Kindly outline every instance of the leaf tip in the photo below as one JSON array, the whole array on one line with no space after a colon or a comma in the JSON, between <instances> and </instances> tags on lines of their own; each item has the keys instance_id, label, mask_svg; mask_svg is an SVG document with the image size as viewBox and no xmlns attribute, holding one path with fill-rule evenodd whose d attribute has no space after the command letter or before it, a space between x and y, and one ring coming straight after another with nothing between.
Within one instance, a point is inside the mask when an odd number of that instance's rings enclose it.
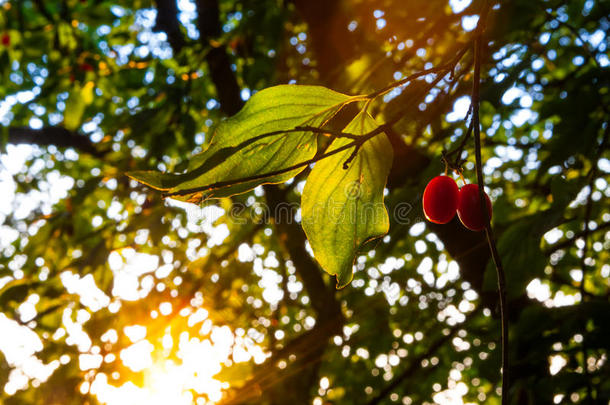
<instances>
[{"instance_id":1,"label":"leaf tip","mask_svg":"<svg viewBox=\"0 0 610 405\"><path fill-rule=\"evenodd\" d=\"M171 188L164 184L164 176L169 176L155 171L129 171L124 174L131 179L146 185L150 187L161 191L165 191Z\"/></svg>"},{"instance_id":2,"label":"leaf tip","mask_svg":"<svg viewBox=\"0 0 610 405\"><path fill-rule=\"evenodd\" d=\"M351 283L351 282L353 278L353 272L351 267L346 271L341 272L338 274L336 274L336 289L339 290L344 288Z\"/></svg>"}]
</instances>

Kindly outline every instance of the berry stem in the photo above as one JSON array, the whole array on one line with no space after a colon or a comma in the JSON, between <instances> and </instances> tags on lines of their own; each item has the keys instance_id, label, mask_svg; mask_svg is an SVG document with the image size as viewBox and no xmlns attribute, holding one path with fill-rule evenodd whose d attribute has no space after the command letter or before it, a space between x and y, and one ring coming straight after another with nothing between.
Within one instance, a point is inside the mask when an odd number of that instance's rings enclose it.
<instances>
[{"instance_id":1,"label":"berry stem","mask_svg":"<svg viewBox=\"0 0 610 405\"><path fill-rule=\"evenodd\" d=\"M462 182L462 186L465 186L467 183L463 175L463 171L459 171L458 173L460 178Z\"/></svg>"},{"instance_id":2,"label":"berry stem","mask_svg":"<svg viewBox=\"0 0 610 405\"><path fill-rule=\"evenodd\" d=\"M485 221L485 231L492 258L496 267L499 295L502 330L501 334L502 352L502 390L501 401L502 405L508 405L509 401L509 348L508 313L506 293L506 282L505 274L499 253L497 249L484 194L484 181L482 169L480 124L479 112L480 102L480 82L482 42L483 27L489 8L486 6L480 17L480 23L477 29L478 33L474 45L474 72L472 94L471 100L473 109L472 112L472 123L474 135L476 166L476 172L479 191L480 205Z\"/></svg>"}]
</instances>

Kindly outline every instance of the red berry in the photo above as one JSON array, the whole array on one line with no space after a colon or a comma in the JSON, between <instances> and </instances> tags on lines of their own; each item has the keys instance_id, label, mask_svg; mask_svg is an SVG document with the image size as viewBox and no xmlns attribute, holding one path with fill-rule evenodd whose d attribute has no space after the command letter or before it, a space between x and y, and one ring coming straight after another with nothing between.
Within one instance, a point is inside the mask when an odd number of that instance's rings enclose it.
<instances>
[{"instance_id":1,"label":"red berry","mask_svg":"<svg viewBox=\"0 0 610 405\"><path fill-rule=\"evenodd\" d=\"M484 229L486 220L481 209L480 199L478 185L474 184L469 184L462 187L459 191L458 206L457 210L458 216L464 226L473 231L480 231ZM484 192L489 217L491 220L492 214L492 205L489 196Z\"/></svg>"},{"instance_id":2,"label":"red berry","mask_svg":"<svg viewBox=\"0 0 610 405\"><path fill-rule=\"evenodd\" d=\"M7 47L10 45L11 39L9 34L6 33L1 36L1 41L2 45Z\"/></svg>"},{"instance_id":3,"label":"red berry","mask_svg":"<svg viewBox=\"0 0 610 405\"><path fill-rule=\"evenodd\" d=\"M437 176L430 181L424 190L423 199L423 207L426 218L433 223L444 224L452 220L455 215L458 204L458 198L459 192L457 184L451 177L445 176Z\"/></svg>"},{"instance_id":4,"label":"red berry","mask_svg":"<svg viewBox=\"0 0 610 405\"><path fill-rule=\"evenodd\" d=\"M80 65L80 69L83 71L85 71L90 72L94 70L94 68L91 64L87 63L83 63Z\"/></svg>"}]
</instances>

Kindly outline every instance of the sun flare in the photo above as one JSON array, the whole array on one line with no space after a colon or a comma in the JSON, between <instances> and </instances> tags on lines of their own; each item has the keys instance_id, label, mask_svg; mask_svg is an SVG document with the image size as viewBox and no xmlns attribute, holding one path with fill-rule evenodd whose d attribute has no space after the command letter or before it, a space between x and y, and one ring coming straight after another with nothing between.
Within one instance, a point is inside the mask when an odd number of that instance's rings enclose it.
<instances>
[{"instance_id":1,"label":"sun flare","mask_svg":"<svg viewBox=\"0 0 610 405\"><path fill-rule=\"evenodd\" d=\"M142 371L143 377L143 385L139 386L130 381L118 386L114 385L107 375L103 373L98 373L90 386L89 392L97 397L100 402L109 405L124 405L144 403L151 405L164 405L170 403L176 405L183 405L192 404L196 399L198 404L213 404L221 398L223 389L227 388L227 384L212 377L221 370L221 354L209 340L200 341L194 337L186 344L184 349L179 350L178 361L166 359L152 360L152 352L146 348L153 346L144 339L123 350L127 354L120 356L123 363L134 371Z\"/></svg>"},{"instance_id":2,"label":"sun flare","mask_svg":"<svg viewBox=\"0 0 610 405\"><path fill-rule=\"evenodd\" d=\"M119 357L123 365L135 373L142 372L141 386L130 381L118 383L118 372L111 375L99 372L90 384L86 382L81 386L81 391L94 395L101 403L109 405L130 405L144 403L151 405L189 405L195 402L199 405L214 404L222 398L223 391L229 388L229 383L222 381L218 375L222 370L224 365L228 366L253 360L256 364L262 362L266 356L260 347L249 338L239 333L235 333L227 326L212 326L209 331L209 338L192 337L186 332L182 332L175 343L170 334L166 333L160 341L159 345L155 346L145 337L147 328L135 325L129 328L129 334L133 337L131 345L122 350ZM169 356L172 349L176 349L174 355Z\"/></svg>"}]
</instances>

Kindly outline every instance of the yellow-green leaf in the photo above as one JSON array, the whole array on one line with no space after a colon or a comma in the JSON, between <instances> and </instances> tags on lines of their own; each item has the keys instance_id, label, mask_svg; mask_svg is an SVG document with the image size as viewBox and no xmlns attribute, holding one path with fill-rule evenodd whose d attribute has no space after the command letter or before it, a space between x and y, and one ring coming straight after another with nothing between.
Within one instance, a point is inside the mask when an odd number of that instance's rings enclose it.
<instances>
[{"instance_id":1,"label":"yellow-green leaf","mask_svg":"<svg viewBox=\"0 0 610 405\"><path fill-rule=\"evenodd\" d=\"M64 127L69 130L74 131L78 129L82 122L83 115L87 106L91 104L93 100L93 90L96 85L92 82L87 82L83 87L76 86L66 102L66 105L64 115Z\"/></svg>"},{"instance_id":2,"label":"yellow-green leaf","mask_svg":"<svg viewBox=\"0 0 610 405\"><path fill-rule=\"evenodd\" d=\"M342 94L320 86L280 85L263 90L255 94L238 114L225 120L217 127L208 149L191 159L186 174L171 174L143 171L127 173L130 177L177 198L189 201L199 201L205 198L218 198L246 192L261 184L282 182L291 178L304 169L304 166L277 174L271 174L276 171L284 170L312 158L317 150L317 133L293 130L302 126L322 127L346 104L360 99Z\"/></svg>"},{"instance_id":3,"label":"yellow-green leaf","mask_svg":"<svg viewBox=\"0 0 610 405\"><path fill-rule=\"evenodd\" d=\"M343 287L351 281L353 262L358 251L365 242L383 235L389 230L389 219L383 200L384 187L392 164L392 148L385 134L381 133L363 143L347 170L342 167L353 152L353 147L317 162L307 180L302 197L302 223L315 257L326 272L337 276L337 287ZM357 135L369 133L379 126L368 113L362 111L343 131ZM334 140L328 152L344 146L353 141L345 137Z\"/></svg>"}]
</instances>

